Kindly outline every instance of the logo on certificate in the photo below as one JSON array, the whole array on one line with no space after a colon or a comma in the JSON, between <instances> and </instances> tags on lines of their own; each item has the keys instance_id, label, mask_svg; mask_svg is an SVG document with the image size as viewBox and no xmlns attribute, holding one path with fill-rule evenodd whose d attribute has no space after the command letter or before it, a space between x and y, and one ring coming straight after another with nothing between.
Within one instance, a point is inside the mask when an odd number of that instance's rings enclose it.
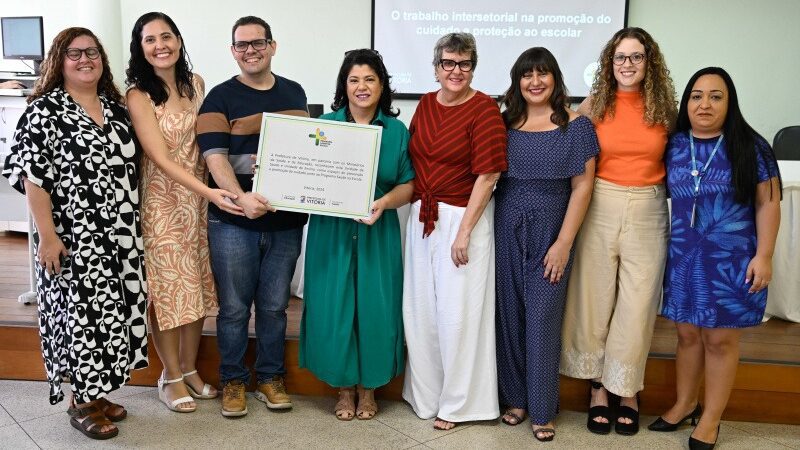
<instances>
[{"instance_id":1,"label":"logo on certificate","mask_svg":"<svg viewBox=\"0 0 800 450\"><path fill-rule=\"evenodd\" d=\"M318 197L302 195L300 197L300 203L303 204L324 205L327 203L325 198L321 197Z\"/></svg>"},{"instance_id":2,"label":"logo on certificate","mask_svg":"<svg viewBox=\"0 0 800 450\"><path fill-rule=\"evenodd\" d=\"M320 128L316 128L315 133L308 134L308 137L315 140L315 146L321 146L325 147L330 146L334 141L330 140Z\"/></svg>"}]
</instances>

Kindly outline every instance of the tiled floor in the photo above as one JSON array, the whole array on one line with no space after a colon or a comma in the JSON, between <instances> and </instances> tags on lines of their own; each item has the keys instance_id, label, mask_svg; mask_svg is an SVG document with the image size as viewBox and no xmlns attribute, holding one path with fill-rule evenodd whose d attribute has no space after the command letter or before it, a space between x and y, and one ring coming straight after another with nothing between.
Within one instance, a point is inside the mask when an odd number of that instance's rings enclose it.
<instances>
[{"instance_id":1,"label":"tiled floor","mask_svg":"<svg viewBox=\"0 0 800 450\"><path fill-rule=\"evenodd\" d=\"M198 411L190 414L171 413L160 403L155 388L125 387L111 397L126 406L130 416L119 424L120 435L109 441L91 441L69 426L65 402L52 407L47 401L46 383L0 380L0 447L14 450L68 448L285 448L381 448L474 448L478 449L511 448L532 448L540 445L544 448L684 449L691 429L686 427L674 433L655 433L644 430L634 437L596 436L585 430L585 414L567 411L558 416L556 441L546 444L535 442L527 426L510 427L496 422L463 424L448 432L432 430L432 421L418 419L406 404L398 402L380 402L381 411L373 421L338 422L331 413L334 398L294 396L295 409L287 412L271 412L260 402L248 396L249 415L241 418L225 419L219 413L219 400L200 401ZM718 449L800 449L800 426L774 425L725 421L722 426ZM653 417L642 417L642 422L648 424Z\"/></svg>"}]
</instances>

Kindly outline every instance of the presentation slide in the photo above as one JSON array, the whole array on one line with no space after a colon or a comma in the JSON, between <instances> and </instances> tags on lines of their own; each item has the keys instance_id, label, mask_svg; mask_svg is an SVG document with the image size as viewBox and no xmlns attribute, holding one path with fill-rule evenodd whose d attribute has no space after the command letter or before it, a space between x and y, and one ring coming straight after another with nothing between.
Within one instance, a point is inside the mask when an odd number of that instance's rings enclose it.
<instances>
[{"instance_id":1,"label":"presentation slide","mask_svg":"<svg viewBox=\"0 0 800 450\"><path fill-rule=\"evenodd\" d=\"M563 73L570 97L584 97L588 94L596 69L599 52L614 33L625 26L626 0L563 0L559 2L540 0L464 0L457 2L442 0L373 0L373 48L379 51L392 77L392 87L403 96L417 96L440 88L434 79L433 50L436 41L443 35L453 32L469 32L475 36L479 55L472 86L491 96L501 96L510 85L509 71L517 57L526 49L537 46L546 47L555 55Z\"/></svg>"}]
</instances>

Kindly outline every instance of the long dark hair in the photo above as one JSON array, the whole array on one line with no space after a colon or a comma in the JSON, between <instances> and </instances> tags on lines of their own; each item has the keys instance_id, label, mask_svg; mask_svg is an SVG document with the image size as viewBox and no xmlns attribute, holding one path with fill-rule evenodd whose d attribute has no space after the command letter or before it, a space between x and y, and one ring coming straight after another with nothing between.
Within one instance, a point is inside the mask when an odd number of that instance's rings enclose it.
<instances>
[{"instance_id":1,"label":"long dark hair","mask_svg":"<svg viewBox=\"0 0 800 450\"><path fill-rule=\"evenodd\" d=\"M178 60L175 67L176 83L179 96L193 99L195 94L193 82L192 66L186 50L186 45L174 21L164 13L158 12L150 12L143 15L136 21L131 34L130 51L130 57L126 74L126 85L135 87L148 94L155 105L160 105L166 102L169 96L168 89L165 82L155 74L153 67L145 58L141 43L143 27L154 20L162 20L170 27L173 34L180 39L181 46Z\"/></svg>"},{"instance_id":2,"label":"long dark hair","mask_svg":"<svg viewBox=\"0 0 800 450\"><path fill-rule=\"evenodd\" d=\"M569 115L566 109L567 101L567 89L564 82L563 76L556 59L549 50L543 47L533 47L523 52L518 58L510 70L511 84L504 96L503 104L507 107L503 114L503 118L507 128L511 128L516 124L523 124L527 119L527 104L520 89L520 81L527 72L537 71L541 73L548 73L553 76L554 88L548 102L553 110L550 118L551 122L559 126L562 131L566 131L569 121Z\"/></svg>"},{"instance_id":3,"label":"long dark hair","mask_svg":"<svg viewBox=\"0 0 800 450\"><path fill-rule=\"evenodd\" d=\"M688 103L695 83L703 75L716 75L721 77L727 86L728 94L728 107L722 130L726 141L728 157L732 167L732 177L735 190L735 201L744 204L748 204L754 201L758 178L757 151L766 162L768 168L777 166L777 161L773 150L766 140L746 122L740 110L737 93L731 77L725 70L719 67L706 67L698 71L689 79L683 93L680 103L676 127L677 132L691 132L691 125L688 113ZM782 184L778 170L769 176L777 176L782 190Z\"/></svg>"},{"instance_id":4,"label":"long dark hair","mask_svg":"<svg viewBox=\"0 0 800 450\"><path fill-rule=\"evenodd\" d=\"M63 68L66 50L71 42L78 37L87 36L93 39L100 53L103 71L97 86L97 94L105 96L119 103L123 102L122 97L114 82L106 53L101 43L95 34L88 29L80 27L72 27L63 30L54 38L45 58L40 67L41 75L35 83L32 94L26 99L29 103L55 89L64 85Z\"/></svg>"},{"instance_id":5,"label":"long dark hair","mask_svg":"<svg viewBox=\"0 0 800 450\"><path fill-rule=\"evenodd\" d=\"M348 76L353 66L360 65L367 65L376 73L383 86L378 105L382 113L387 116L396 117L400 114L400 110L392 107L392 90L390 84L390 76L379 53L371 49L359 49L346 52L337 79L335 96L331 107L333 111L348 107L348 102L346 86Z\"/></svg>"}]
</instances>

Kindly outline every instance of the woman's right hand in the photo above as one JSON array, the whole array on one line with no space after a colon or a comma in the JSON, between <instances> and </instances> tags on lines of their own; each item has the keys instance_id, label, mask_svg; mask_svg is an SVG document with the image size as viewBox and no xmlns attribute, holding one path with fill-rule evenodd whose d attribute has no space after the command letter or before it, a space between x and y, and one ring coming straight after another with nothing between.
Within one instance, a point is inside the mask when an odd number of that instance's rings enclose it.
<instances>
[{"instance_id":1,"label":"woman's right hand","mask_svg":"<svg viewBox=\"0 0 800 450\"><path fill-rule=\"evenodd\" d=\"M61 269L61 258L68 256L68 252L62 241L57 234L53 233L40 237L37 254L37 259L40 265L51 275L59 273Z\"/></svg>"},{"instance_id":2,"label":"woman's right hand","mask_svg":"<svg viewBox=\"0 0 800 450\"><path fill-rule=\"evenodd\" d=\"M228 213L241 216L245 216L243 208L235 204L232 200L236 200L238 196L226 190L220 189L210 189L207 198L219 208Z\"/></svg>"}]
</instances>

